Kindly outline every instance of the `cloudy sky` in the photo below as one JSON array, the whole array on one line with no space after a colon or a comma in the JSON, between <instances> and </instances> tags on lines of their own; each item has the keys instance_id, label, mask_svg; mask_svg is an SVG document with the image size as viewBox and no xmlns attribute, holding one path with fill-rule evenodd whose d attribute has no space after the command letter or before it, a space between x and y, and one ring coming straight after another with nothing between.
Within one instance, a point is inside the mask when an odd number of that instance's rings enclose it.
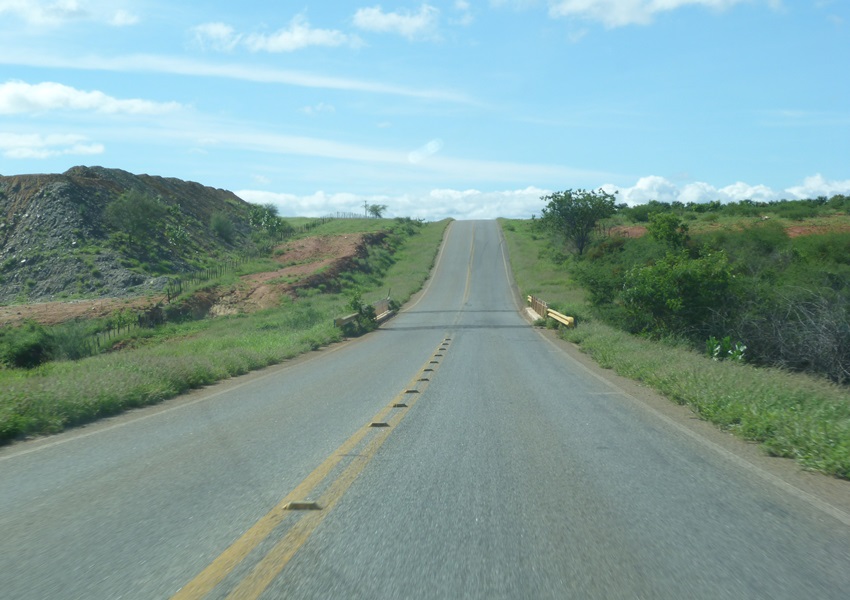
<instances>
[{"instance_id":1,"label":"cloudy sky","mask_svg":"<svg viewBox=\"0 0 850 600\"><path fill-rule=\"evenodd\" d=\"M222 0L0 0L0 175L62 172L75 165L96 165L196 181L231 190L251 202L275 202L283 215L315 215L362 210L363 202L387 204L389 216L478 218L527 217L540 212L542 194L572 188L618 190L622 202L766 200L850 193L850 4L845 0L403 0L284 3Z\"/></svg>"}]
</instances>

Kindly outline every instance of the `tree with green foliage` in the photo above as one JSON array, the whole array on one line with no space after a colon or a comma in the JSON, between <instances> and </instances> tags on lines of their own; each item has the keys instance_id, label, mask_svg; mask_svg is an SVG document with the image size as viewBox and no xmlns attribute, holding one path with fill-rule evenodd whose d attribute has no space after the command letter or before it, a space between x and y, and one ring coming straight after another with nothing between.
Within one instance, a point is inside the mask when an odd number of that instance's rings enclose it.
<instances>
[{"instance_id":1,"label":"tree with green foliage","mask_svg":"<svg viewBox=\"0 0 850 600\"><path fill-rule=\"evenodd\" d=\"M271 203L261 205L251 205L249 212L249 222L252 227L266 233L270 238L279 239L291 234L293 229L291 225L278 216L278 207Z\"/></svg>"},{"instance_id":2,"label":"tree with green foliage","mask_svg":"<svg viewBox=\"0 0 850 600\"><path fill-rule=\"evenodd\" d=\"M689 239L689 228L677 215L671 212L652 214L649 218L649 224L647 227L647 231L652 238L674 249L684 248Z\"/></svg>"},{"instance_id":3,"label":"tree with green foliage","mask_svg":"<svg viewBox=\"0 0 850 600\"><path fill-rule=\"evenodd\" d=\"M541 221L544 226L553 231L564 236L568 242L574 246L578 254L582 255L592 238L593 233L599 221L612 216L616 212L615 203L615 195L608 193L601 189L594 191L580 189L576 190L567 190L540 197L549 204L542 210Z\"/></svg>"},{"instance_id":4,"label":"tree with green foliage","mask_svg":"<svg viewBox=\"0 0 850 600\"><path fill-rule=\"evenodd\" d=\"M166 214L167 210L163 203L148 195L136 190L127 190L105 208L105 221L111 226L127 234L128 244L141 241L152 233L159 230L162 220Z\"/></svg>"},{"instance_id":5,"label":"tree with green foliage","mask_svg":"<svg viewBox=\"0 0 850 600\"><path fill-rule=\"evenodd\" d=\"M712 316L722 309L729 299L729 288L733 278L731 266L724 252L704 252L699 258L691 258L686 250L671 252L651 265L634 267L627 272L622 297L624 307L631 317L633 330L647 333L685 335L710 333Z\"/></svg>"},{"instance_id":6,"label":"tree with green foliage","mask_svg":"<svg viewBox=\"0 0 850 600\"><path fill-rule=\"evenodd\" d=\"M367 207L368 214L374 218L382 218L384 211L386 211L387 207L386 205L376 204L372 204Z\"/></svg>"}]
</instances>

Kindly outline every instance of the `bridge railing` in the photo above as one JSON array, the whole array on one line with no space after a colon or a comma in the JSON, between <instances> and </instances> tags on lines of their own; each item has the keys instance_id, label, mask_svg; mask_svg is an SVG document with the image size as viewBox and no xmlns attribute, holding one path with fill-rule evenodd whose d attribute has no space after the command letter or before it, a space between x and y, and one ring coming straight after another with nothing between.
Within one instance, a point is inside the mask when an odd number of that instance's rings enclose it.
<instances>
[{"instance_id":1,"label":"bridge railing","mask_svg":"<svg viewBox=\"0 0 850 600\"><path fill-rule=\"evenodd\" d=\"M530 306L534 312L542 318L551 318L563 325L571 328L575 326L575 321L574 317L565 315L550 308L547 302L541 299L531 295L527 297Z\"/></svg>"}]
</instances>

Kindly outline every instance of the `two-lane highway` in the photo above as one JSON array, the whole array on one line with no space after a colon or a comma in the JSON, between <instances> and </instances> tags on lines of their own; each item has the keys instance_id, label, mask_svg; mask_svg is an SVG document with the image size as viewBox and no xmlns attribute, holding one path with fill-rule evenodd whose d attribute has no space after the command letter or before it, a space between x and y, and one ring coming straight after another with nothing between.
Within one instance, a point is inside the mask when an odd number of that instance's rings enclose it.
<instances>
[{"instance_id":1,"label":"two-lane highway","mask_svg":"<svg viewBox=\"0 0 850 600\"><path fill-rule=\"evenodd\" d=\"M496 222L457 222L452 224L428 288L414 304L373 334L300 360L226 383L152 409L34 443L20 444L0 452L0 588L7 599L93 598L846 598L850 587L850 514L779 486L752 465L713 448L583 367L523 320L510 285L504 248Z\"/></svg>"}]
</instances>

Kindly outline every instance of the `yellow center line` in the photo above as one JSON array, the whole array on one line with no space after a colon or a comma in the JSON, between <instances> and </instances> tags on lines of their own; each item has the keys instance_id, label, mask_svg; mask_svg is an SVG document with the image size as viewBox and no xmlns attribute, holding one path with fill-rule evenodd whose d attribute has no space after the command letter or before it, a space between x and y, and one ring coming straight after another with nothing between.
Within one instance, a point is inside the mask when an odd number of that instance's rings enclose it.
<instances>
[{"instance_id":1,"label":"yellow center line","mask_svg":"<svg viewBox=\"0 0 850 600\"><path fill-rule=\"evenodd\" d=\"M329 487L319 500L322 510L309 513L297 522L257 565L251 573L227 596L225 600L254 600L259 597L281 572L345 493L390 435L392 428L383 430L370 440L363 450ZM398 413L390 422L391 427L397 424L404 415ZM411 406L416 402L412 399L407 406Z\"/></svg>"},{"instance_id":2,"label":"yellow center line","mask_svg":"<svg viewBox=\"0 0 850 600\"><path fill-rule=\"evenodd\" d=\"M330 485L319 500L320 511L311 511L296 522L287 533L227 598L256 598L272 581L326 516L374 455L392 431L415 403L430 382L424 377L427 369L436 370L437 365L430 359L403 391L375 415L370 423L360 428L295 488L192 580L173 596L171 600L199 600L211 592L258 546L292 513L285 508L288 503L304 500L370 433L376 433L359 454ZM371 426L371 422L388 422L389 428L377 430ZM397 404L405 404L406 408L397 408ZM437 353L446 351L442 347ZM409 393L415 389L420 393ZM393 412L392 418L386 419Z\"/></svg>"}]
</instances>

